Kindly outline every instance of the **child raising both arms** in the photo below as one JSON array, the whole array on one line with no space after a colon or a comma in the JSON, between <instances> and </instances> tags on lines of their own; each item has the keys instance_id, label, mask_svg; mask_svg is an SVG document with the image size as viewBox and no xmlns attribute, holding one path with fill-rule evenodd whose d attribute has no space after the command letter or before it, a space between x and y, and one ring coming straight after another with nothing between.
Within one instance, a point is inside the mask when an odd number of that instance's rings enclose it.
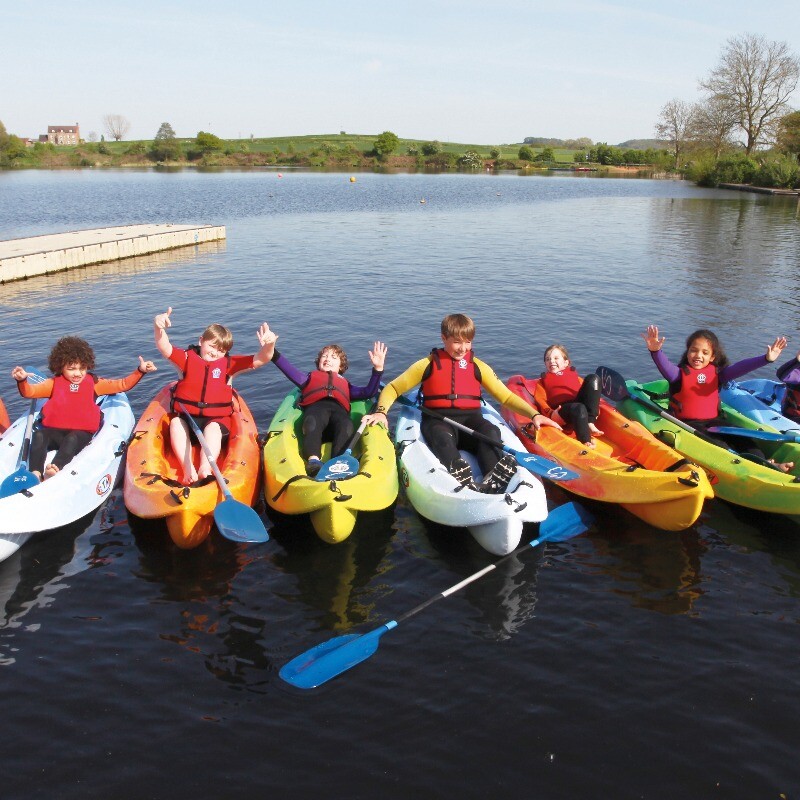
<instances>
[{"instance_id":1,"label":"child raising both arms","mask_svg":"<svg viewBox=\"0 0 800 800\"><path fill-rule=\"evenodd\" d=\"M323 438L331 442L331 458L343 454L354 430L350 415L350 401L369 399L378 393L387 351L386 344L376 340L369 355L372 366L372 373L366 386L355 386L342 377L349 365L346 353L338 344L325 345L318 353L313 372L302 372L275 348L272 362L285 376L301 390L299 404L303 409L302 429L303 433L302 453L306 463L306 473L312 477L318 474L322 465L321 452ZM266 338L274 343L278 337L270 330Z\"/></svg>"},{"instance_id":2,"label":"child raising both arms","mask_svg":"<svg viewBox=\"0 0 800 800\"><path fill-rule=\"evenodd\" d=\"M642 335L657 369L669 383L669 406L671 414L703 431L711 426L728 424L720 415L719 386L775 361L786 346L788 340L783 336L777 337L773 343L767 347L765 355L749 358L731 364L716 334L707 329L700 329L690 334L686 341L686 348L677 366L672 363L661 350L666 337L660 337L658 326L650 325ZM720 434L714 434L712 438L718 438L724 446L741 450L742 438L737 437L737 441L730 441ZM794 465L790 463L775 465L785 471L790 470ZM762 455L754 445L750 451Z\"/></svg>"},{"instance_id":3,"label":"child raising both arms","mask_svg":"<svg viewBox=\"0 0 800 800\"><path fill-rule=\"evenodd\" d=\"M261 349L254 355L229 355L233 342L232 332L224 326L215 323L207 327L198 340L198 344L184 349L172 345L167 334L167 328L171 327L172 308L154 317L154 334L156 346L161 354L175 365L181 374L173 393L172 410L175 415L170 421L170 442L173 452L182 462L182 482L187 485L208 478L213 472L205 453L201 450L199 467L194 466L192 455L192 440L188 424L175 405L179 404L197 423L204 435L212 458L216 460L229 433L233 408L232 377L240 372L260 367L271 360L274 347L274 339L267 336L269 329L265 322L256 333Z\"/></svg>"},{"instance_id":4,"label":"child raising both arms","mask_svg":"<svg viewBox=\"0 0 800 800\"><path fill-rule=\"evenodd\" d=\"M19 393L26 398L48 398L43 406L40 419L33 431L29 461L31 472L41 480L54 476L82 450L87 446L102 424L102 413L96 402L97 397L128 391L136 385L145 373L157 371L155 365L139 356L139 367L124 379L105 379L96 377L91 371L95 366L95 354L90 345L83 339L72 335L58 339L49 356L48 367L54 377L33 385L25 381L29 374L22 366L15 366L10 375L17 381ZM44 466L47 454L51 450L57 451L49 465Z\"/></svg>"}]
</instances>

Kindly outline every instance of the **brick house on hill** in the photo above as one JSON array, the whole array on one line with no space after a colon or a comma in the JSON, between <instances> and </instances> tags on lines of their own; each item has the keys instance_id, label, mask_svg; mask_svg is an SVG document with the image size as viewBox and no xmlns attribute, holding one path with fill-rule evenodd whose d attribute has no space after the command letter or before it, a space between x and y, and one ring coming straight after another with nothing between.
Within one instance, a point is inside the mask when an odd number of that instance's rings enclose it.
<instances>
[{"instance_id":1,"label":"brick house on hill","mask_svg":"<svg viewBox=\"0 0 800 800\"><path fill-rule=\"evenodd\" d=\"M48 142L57 145L76 145L80 144L80 140L79 123L73 125L54 125L48 126L47 133L39 137L39 142Z\"/></svg>"}]
</instances>

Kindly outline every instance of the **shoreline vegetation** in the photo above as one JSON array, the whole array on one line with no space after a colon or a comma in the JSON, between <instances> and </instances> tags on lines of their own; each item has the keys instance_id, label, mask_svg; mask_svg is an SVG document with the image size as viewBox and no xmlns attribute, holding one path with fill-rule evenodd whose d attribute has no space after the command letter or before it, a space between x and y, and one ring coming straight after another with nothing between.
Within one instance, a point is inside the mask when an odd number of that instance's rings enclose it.
<instances>
[{"instance_id":1,"label":"shoreline vegetation","mask_svg":"<svg viewBox=\"0 0 800 800\"><path fill-rule=\"evenodd\" d=\"M388 131L378 135L338 134L223 140L213 134L200 131L195 138L164 137L151 140L82 142L78 145L56 145L40 142L27 146L15 136L19 145L3 151L0 143L0 169L116 168L147 167L249 168L253 167L398 171L569 170L587 171L620 169L666 172L670 158L666 150L653 148L613 147L602 143L578 149L528 144L482 145L403 139Z\"/></svg>"},{"instance_id":2,"label":"shoreline vegetation","mask_svg":"<svg viewBox=\"0 0 800 800\"><path fill-rule=\"evenodd\" d=\"M483 145L404 139L389 131L374 136L347 133L224 140L211 133L200 131L195 138L177 138L168 122L162 124L153 140L81 141L80 145L29 144L7 132L0 122L0 170L25 169L124 168L186 169L248 169L252 168L398 172L517 171L523 174L548 171L616 173L684 178L703 186L743 189L778 194L796 194L800 188L800 168L795 156L769 150L748 155L740 150L711 155L702 151L692 154L679 170L675 166L675 154L660 140L634 140L615 147L604 143L593 144L590 139L564 140L528 138L520 144Z\"/></svg>"}]
</instances>

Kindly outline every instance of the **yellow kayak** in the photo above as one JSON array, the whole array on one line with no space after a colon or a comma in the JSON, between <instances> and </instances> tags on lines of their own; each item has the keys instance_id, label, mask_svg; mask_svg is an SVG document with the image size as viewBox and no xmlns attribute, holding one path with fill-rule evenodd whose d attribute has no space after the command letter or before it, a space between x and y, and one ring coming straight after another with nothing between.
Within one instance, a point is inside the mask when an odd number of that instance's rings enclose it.
<instances>
[{"instance_id":1,"label":"yellow kayak","mask_svg":"<svg viewBox=\"0 0 800 800\"><path fill-rule=\"evenodd\" d=\"M389 507L398 496L398 480L394 447L387 431L381 426L367 426L354 447L353 455L360 461L359 473L350 478L319 481L307 476L300 448L302 433L302 409L296 404L300 393L296 389L285 398L272 420L262 452L265 478L265 497L270 507L283 514L294 515L307 513L318 536L327 543L337 543L346 539L355 527L358 511L378 511ZM351 418L357 427L366 410L367 402L354 400L351 409ZM330 458L330 443L324 443L322 455L323 463Z\"/></svg>"}]
</instances>

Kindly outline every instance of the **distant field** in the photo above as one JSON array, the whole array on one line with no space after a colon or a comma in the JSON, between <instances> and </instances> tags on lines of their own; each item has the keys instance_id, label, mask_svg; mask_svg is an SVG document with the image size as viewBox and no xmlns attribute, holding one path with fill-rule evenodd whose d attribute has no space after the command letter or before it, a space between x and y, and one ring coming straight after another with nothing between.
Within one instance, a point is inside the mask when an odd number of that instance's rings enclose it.
<instances>
[{"instance_id":1,"label":"distant field","mask_svg":"<svg viewBox=\"0 0 800 800\"><path fill-rule=\"evenodd\" d=\"M278 151L282 153L304 153L322 148L326 146L335 150L352 147L363 153L371 151L379 133L366 135L346 134L330 134L284 137L256 137L252 139L226 139L225 141L235 147L244 143L248 150L253 153ZM460 155L471 150L486 158L490 158L490 151L495 147L499 149L501 158L514 160L518 158L520 143L503 145L448 142L440 142L442 152ZM419 148L429 140L405 139L401 137L395 155L404 155L411 146ZM111 153L123 153L131 147L133 141L105 142ZM554 153L556 162L572 163L575 150L554 149ZM190 144L194 139L177 139L183 144ZM535 155L544 148L530 147ZM150 140L143 140L144 144L149 145Z\"/></svg>"}]
</instances>

